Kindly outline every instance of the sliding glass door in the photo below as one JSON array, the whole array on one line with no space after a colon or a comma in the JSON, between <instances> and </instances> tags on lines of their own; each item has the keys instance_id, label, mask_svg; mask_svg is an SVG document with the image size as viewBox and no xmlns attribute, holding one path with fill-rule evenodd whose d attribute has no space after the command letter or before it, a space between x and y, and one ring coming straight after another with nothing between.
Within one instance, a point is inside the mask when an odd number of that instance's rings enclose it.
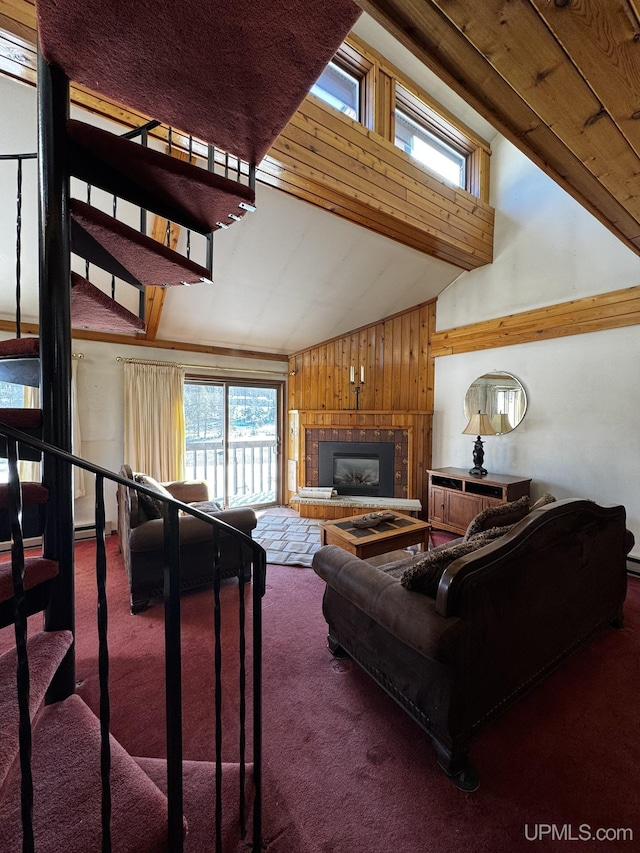
<instances>
[{"instance_id":1,"label":"sliding glass door","mask_svg":"<svg viewBox=\"0 0 640 853\"><path fill-rule=\"evenodd\" d=\"M281 386L277 384L263 384L216 381L193 378L185 380L186 478L207 479L211 499L229 507L245 505L262 506L277 503L280 499L280 462Z\"/></svg>"}]
</instances>

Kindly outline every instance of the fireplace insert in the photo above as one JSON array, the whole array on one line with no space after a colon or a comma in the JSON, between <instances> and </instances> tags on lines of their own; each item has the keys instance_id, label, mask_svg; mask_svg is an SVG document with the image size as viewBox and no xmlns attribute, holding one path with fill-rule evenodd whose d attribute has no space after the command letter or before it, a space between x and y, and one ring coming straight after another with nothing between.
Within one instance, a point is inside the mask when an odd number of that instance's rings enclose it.
<instances>
[{"instance_id":1,"label":"fireplace insert","mask_svg":"<svg viewBox=\"0 0 640 853\"><path fill-rule=\"evenodd\" d=\"M332 486L340 495L352 495L390 497L394 497L394 472L395 446L393 442L318 442L318 486Z\"/></svg>"}]
</instances>

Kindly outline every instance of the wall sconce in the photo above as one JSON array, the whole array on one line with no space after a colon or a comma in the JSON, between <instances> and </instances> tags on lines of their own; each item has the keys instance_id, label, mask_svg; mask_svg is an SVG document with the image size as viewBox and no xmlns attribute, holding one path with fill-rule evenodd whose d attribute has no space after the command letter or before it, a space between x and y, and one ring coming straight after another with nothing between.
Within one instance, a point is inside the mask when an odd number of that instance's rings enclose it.
<instances>
[{"instance_id":1,"label":"wall sconce","mask_svg":"<svg viewBox=\"0 0 640 853\"><path fill-rule=\"evenodd\" d=\"M481 439L481 435L495 435L496 433L487 415L479 411L470 417L469 421L462 434L477 435L474 445L473 457L474 467L468 471L470 475L477 476L484 476L488 473L486 469L482 467L484 459L483 443Z\"/></svg>"},{"instance_id":2,"label":"wall sconce","mask_svg":"<svg viewBox=\"0 0 640 853\"><path fill-rule=\"evenodd\" d=\"M360 364L360 384L358 385L355 384L355 368L352 364L350 367L350 385L354 386L354 391L356 395L356 403L355 407L357 411L359 408L359 396L363 385L364 387L365 381L364 366Z\"/></svg>"}]
</instances>

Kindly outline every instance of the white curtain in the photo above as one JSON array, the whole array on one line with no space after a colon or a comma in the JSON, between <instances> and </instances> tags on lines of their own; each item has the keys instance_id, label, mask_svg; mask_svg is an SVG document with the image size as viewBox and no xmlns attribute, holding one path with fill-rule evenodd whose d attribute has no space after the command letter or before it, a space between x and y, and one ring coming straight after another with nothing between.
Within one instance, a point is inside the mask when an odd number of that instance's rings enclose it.
<instances>
[{"instance_id":1,"label":"white curtain","mask_svg":"<svg viewBox=\"0 0 640 853\"><path fill-rule=\"evenodd\" d=\"M160 481L184 480L185 470L184 369L176 364L155 364L150 362L124 361L124 407L125 411L124 460L135 471L143 472Z\"/></svg>"},{"instance_id":2,"label":"white curtain","mask_svg":"<svg viewBox=\"0 0 640 853\"><path fill-rule=\"evenodd\" d=\"M74 356L72 364L71 399L72 425L72 452L78 456L82 456L82 447L78 405L77 398L77 377L78 359ZM24 482L41 482L40 463L31 461L19 461L19 477ZM83 469L73 466L73 481L74 499L86 496L85 473ZM24 386L23 404L25 408L40 408L40 397L39 388L30 386Z\"/></svg>"},{"instance_id":3,"label":"white curtain","mask_svg":"<svg viewBox=\"0 0 640 853\"><path fill-rule=\"evenodd\" d=\"M18 462L18 473L19 477L22 482L40 482L41 478L40 469L40 462L30 461L21 461ZM24 386L23 397L23 402L24 408L40 408L40 396L38 387L28 386Z\"/></svg>"},{"instance_id":4,"label":"white curtain","mask_svg":"<svg viewBox=\"0 0 640 853\"><path fill-rule=\"evenodd\" d=\"M71 404L72 422L72 451L74 455L82 457L82 447L79 412L77 385L78 358L74 356L72 360ZM85 470L74 465L73 470L73 480L74 500L86 495L85 474Z\"/></svg>"}]
</instances>

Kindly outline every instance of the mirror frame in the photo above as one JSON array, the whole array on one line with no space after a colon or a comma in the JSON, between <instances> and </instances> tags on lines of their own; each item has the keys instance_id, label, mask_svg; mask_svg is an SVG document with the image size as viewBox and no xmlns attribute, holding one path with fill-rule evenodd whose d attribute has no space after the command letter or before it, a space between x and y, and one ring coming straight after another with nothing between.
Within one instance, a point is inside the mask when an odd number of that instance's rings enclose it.
<instances>
[{"instance_id":1,"label":"mirror frame","mask_svg":"<svg viewBox=\"0 0 640 853\"><path fill-rule=\"evenodd\" d=\"M483 380L490 380L494 378L495 382L486 381L482 384L486 387L490 386L496 390L503 390L510 391L517 390L521 396L521 401L517 408L521 412L517 421L509 430L496 431L496 435L502 435L507 434L517 428L524 418L527 410L528 402L526 391L523 385L514 375L507 372L497 370L488 372L478 377L468 388L464 400L464 414L468 421L472 415L478 411L478 405L471 402L472 389ZM492 419L495 415L487 412L485 403L484 411L490 418L495 430L496 426ZM514 408L513 404L511 408L513 414Z\"/></svg>"}]
</instances>

